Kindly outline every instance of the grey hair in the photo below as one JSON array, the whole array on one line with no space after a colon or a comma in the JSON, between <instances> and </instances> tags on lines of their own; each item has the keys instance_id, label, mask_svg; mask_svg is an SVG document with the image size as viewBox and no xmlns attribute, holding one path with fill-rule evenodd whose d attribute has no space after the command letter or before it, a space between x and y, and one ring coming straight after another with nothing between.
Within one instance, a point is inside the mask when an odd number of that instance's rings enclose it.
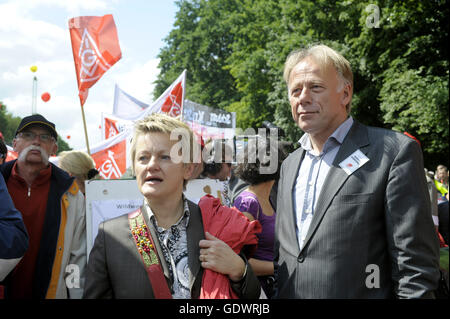
<instances>
[{"instance_id":1,"label":"grey hair","mask_svg":"<svg viewBox=\"0 0 450 319\"><path fill-rule=\"evenodd\" d=\"M351 66L347 59L339 53L326 45L318 44L320 45L315 45L305 48L297 49L291 52L288 56L285 63L283 77L286 83L289 84L289 78L293 69L296 65L307 57L311 57L322 67L332 65L335 69L337 71L340 82L338 89L339 92L345 85L350 85L353 89L353 75ZM351 105L351 99L350 102L346 105L347 113L350 113Z\"/></svg>"}]
</instances>

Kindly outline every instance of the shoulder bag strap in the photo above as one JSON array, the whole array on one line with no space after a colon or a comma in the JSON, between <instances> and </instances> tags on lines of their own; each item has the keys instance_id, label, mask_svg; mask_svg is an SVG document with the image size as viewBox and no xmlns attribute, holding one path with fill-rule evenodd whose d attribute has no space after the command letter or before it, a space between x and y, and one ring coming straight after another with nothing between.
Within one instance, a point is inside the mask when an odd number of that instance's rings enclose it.
<instances>
[{"instance_id":1,"label":"shoulder bag strap","mask_svg":"<svg viewBox=\"0 0 450 319\"><path fill-rule=\"evenodd\" d=\"M140 209L137 210L128 214L128 218L131 232L145 268L156 299L171 299L172 296L163 273L162 269L153 239Z\"/></svg>"}]
</instances>

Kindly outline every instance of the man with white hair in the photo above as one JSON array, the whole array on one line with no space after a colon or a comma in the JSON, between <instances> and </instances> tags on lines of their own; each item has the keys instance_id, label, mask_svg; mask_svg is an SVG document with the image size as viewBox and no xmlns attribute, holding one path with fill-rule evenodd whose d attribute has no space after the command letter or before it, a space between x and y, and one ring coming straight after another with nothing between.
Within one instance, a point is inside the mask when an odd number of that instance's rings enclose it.
<instances>
[{"instance_id":1,"label":"man with white hair","mask_svg":"<svg viewBox=\"0 0 450 319\"><path fill-rule=\"evenodd\" d=\"M57 134L54 124L50 122L41 115L35 114L23 118L18 127L13 143L14 151L18 152L18 160L10 161L1 166L1 172L7 184L7 187L15 206L21 212L29 237L29 247L22 260L7 278L5 296L12 299L47 298L80 298L82 294L84 271L86 264L85 208L84 198L73 178L53 164L49 162L49 156L57 154Z\"/></svg>"}]
</instances>

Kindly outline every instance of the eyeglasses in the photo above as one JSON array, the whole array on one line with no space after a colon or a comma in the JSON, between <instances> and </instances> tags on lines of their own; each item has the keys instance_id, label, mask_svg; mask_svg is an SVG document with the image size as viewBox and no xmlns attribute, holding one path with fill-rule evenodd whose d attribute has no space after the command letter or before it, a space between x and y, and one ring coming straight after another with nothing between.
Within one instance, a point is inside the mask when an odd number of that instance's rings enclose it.
<instances>
[{"instance_id":1,"label":"eyeglasses","mask_svg":"<svg viewBox=\"0 0 450 319\"><path fill-rule=\"evenodd\" d=\"M18 133L20 134L18 135L28 141L32 141L37 137L35 136L39 136L39 138L42 142L47 143L52 142L50 141L55 141L54 137L49 134L36 134L33 132L28 131L24 132Z\"/></svg>"},{"instance_id":2,"label":"eyeglasses","mask_svg":"<svg viewBox=\"0 0 450 319\"><path fill-rule=\"evenodd\" d=\"M6 159L7 155L7 154L0 153L0 159Z\"/></svg>"}]
</instances>

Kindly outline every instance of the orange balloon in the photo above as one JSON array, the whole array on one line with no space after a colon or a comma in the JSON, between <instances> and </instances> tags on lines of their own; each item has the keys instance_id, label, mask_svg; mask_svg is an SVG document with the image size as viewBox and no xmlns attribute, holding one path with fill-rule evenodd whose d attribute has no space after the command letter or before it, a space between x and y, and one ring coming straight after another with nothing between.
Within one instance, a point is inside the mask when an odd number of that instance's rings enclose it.
<instances>
[{"instance_id":1,"label":"orange balloon","mask_svg":"<svg viewBox=\"0 0 450 319\"><path fill-rule=\"evenodd\" d=\"M67 135L67 139L70 139L72 137L69 135Z\"/></svg>"},{"instance_id":2,"label":"orange balloon","mask_svg":"<svg viewBox=\"0 0 450 319\"><path fill-rule=\"evenodd\" d=\"M49 101L51 96L50 95L48 92L46 92L41 95L41 99L45 102Z\"/></svg>"}]
</instances>

